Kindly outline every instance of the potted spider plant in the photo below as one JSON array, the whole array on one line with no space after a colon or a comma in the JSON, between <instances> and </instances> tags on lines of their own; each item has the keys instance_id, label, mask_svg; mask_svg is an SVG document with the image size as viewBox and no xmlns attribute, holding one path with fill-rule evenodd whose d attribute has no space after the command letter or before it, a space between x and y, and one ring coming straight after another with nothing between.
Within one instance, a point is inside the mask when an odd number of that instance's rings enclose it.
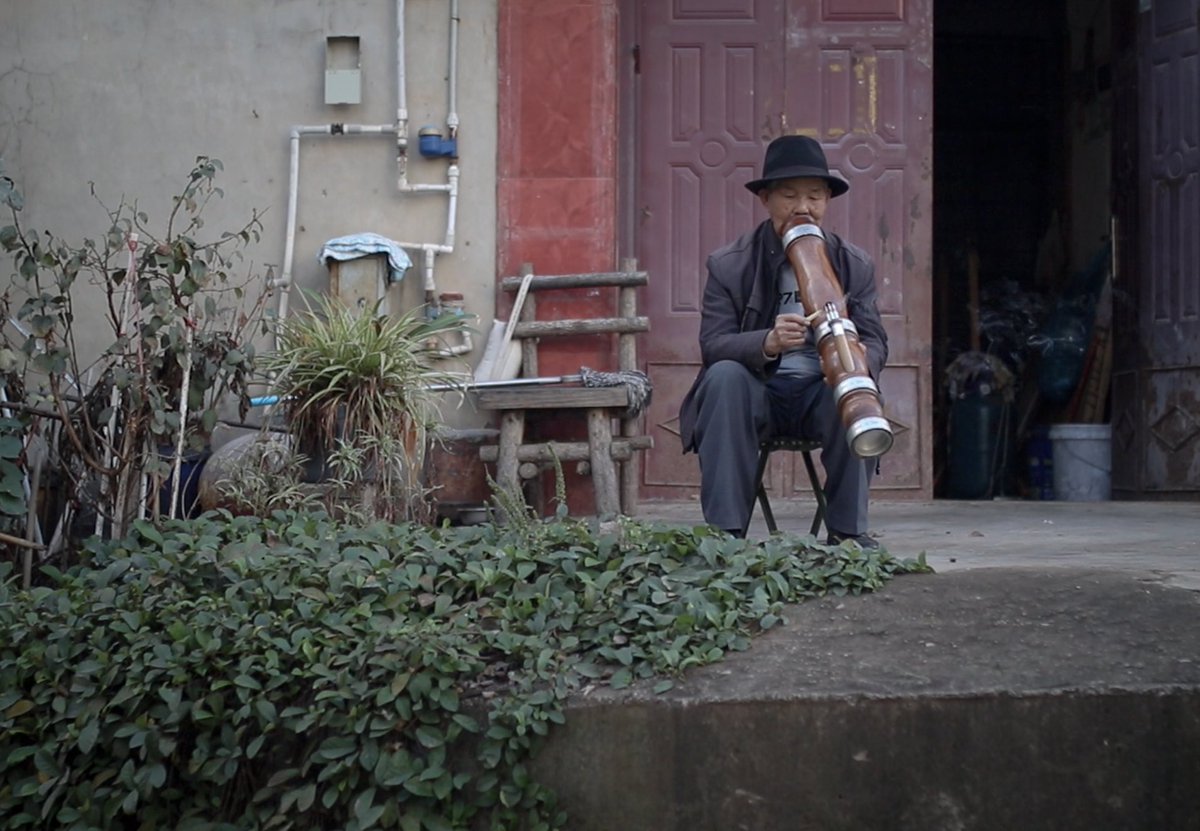
<instances>
[{"instance_id":1,"label":"potted spider plant","mask_svg":"<svg viewBox=\"0 0 1200 831\"><path fill-rule=\"evenodd\" d=\"M447 368L443 344L467 328L462 316L429 317L421 307L398 315L380 316L379 305L364 309L352 308L332 297L319 297L297 314L278 322L276 348L262 359L262 366L273 378L273 392L277 395L297 451L307 459L308 480L329 482L343 490L357 491L367 518L415 520L424 518L424 497L421 474L430 429L438 422L445 389L459 389L467 375Z\"/></svg>"}]
</instances>

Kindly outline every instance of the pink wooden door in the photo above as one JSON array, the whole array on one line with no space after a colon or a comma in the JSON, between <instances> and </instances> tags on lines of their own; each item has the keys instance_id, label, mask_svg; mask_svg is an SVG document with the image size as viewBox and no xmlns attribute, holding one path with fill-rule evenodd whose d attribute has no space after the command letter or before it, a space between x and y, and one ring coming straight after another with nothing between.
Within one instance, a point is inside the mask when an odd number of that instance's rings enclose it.
<instances>
[{"instance_id":1,"label":"pink wooden door","mask_svg":"<svg viewBox=\"0 0 1200 831\"><path fill-rule=\"evenodd\" d=\"M782 133L803 133L821 140L831 165L851 182L851 193L832 202L825 226L866 249L875 258L881 305L892 351L882 383L897 442L882 461L882 476L873 490L876 496L928 497L932 494L930 432L932 9L930 0L657 0L627 4L638 71L633 80L637 156L631 208L633 244L640 264L651 276L646 305L652 332L642 351L655 391L646 426L656 442L643 467L643 498L677 499L695 495L699 477L695 455L681 455L676 411L699 366L698 327L707 253L766 218L762 208L742 184L755 177L766 143ZM805 490L803 471L777 464L771 486L784 492Z\"/></svg>"},{"instance_id":2,"label":"pink wooden door","mask_svg":"<svg viewBox=\"0 0 1200 831\"><path fill-rule=\"evenodd\" d=\"M1118 196L1130 190L1140 196L1134 205L1118 199L1114 206L1123 233L1118 234L1113 395L1113 487L1118 496L1193 497L1200 492L1200 103L1200 35L1197 0L1156 0L1138 15L1137 141L1116 142L1116 186ZM1138 158L1136 167L1123 160L1121 149L1132 146ZM1131 132L1130 118L1118 116L1118 136Z\"/></svg>"}]
</instances>

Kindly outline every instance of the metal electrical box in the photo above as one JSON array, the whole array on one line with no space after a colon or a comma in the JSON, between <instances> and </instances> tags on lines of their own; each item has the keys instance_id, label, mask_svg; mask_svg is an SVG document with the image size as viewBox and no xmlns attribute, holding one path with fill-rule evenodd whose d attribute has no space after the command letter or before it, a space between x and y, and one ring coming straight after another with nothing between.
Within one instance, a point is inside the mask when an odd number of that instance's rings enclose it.
<instances>
[{"instance_id":1,"label":"metal electrical box","mask_svg":"<svg viewBox=\"0 0 1200 831\"><path fill-rule=\"evenodd\" d=\"M325 104L360 104L362 96L362 80L360 42L358 36L331 36L326 39Z\"/></svg>"}]
</instances>

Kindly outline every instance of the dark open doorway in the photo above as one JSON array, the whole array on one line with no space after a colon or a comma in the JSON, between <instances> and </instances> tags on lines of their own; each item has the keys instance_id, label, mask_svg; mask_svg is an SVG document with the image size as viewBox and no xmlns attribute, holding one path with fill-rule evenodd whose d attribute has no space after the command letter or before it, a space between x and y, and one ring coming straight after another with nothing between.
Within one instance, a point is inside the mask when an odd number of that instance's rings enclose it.
<instances>
[{"instance_id":1,"label":"dark open doorway","mask_svg":"<svg viewBox=\"0 0 1200 831\"><path fill-rule=\"evenodd\" d=\"M1050 498L1048 427L1061 421L1107 421L1107 375L1102 344L1097 348L1097 313L1103 321L1110 256L1114 4L1130 5L1132 0L980 0L935 4L934 235L934 463L936 496L969 499L997 497Z\"/></svg>"}]
</instances>

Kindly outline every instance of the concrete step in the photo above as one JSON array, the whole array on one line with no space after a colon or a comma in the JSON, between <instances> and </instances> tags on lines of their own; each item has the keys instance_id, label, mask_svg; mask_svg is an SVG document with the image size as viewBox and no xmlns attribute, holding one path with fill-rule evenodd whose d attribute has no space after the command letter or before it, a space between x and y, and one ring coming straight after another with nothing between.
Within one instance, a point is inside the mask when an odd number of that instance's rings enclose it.
<instances>
[{"instance_id":1,"label":"concrete step","mask_svg":"<svg viewBox=\"0 0 1200 831\"><path fill-rule=\"evenodd\" d=\"M1200 595L1141 575L1110 570L1061 568L981 568L941 574L901 576L874 595L814 600L789 609L788 624L756 638L750 650L691 673L665 694L655 695L648 685L624 691L598 689L575 700L535 764L538 775L558 790L575 831L773 831L860 829L1011 831L1018 829L1198 829L1200 821Z\"/></svg>"}]
</instances>

